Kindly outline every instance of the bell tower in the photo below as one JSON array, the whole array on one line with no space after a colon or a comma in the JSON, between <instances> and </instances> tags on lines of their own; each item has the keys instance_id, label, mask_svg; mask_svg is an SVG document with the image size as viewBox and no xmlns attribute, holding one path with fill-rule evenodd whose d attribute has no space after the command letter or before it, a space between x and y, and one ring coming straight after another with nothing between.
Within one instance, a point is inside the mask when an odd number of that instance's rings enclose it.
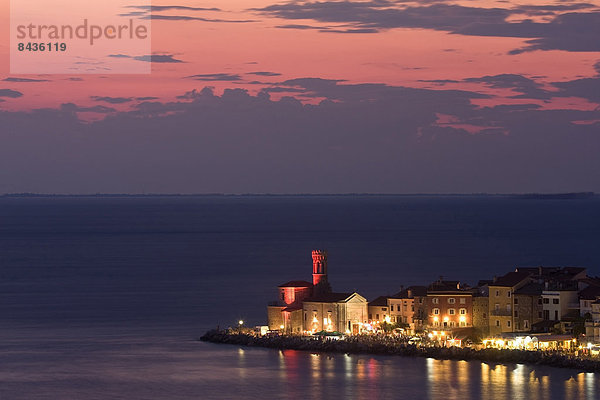
<instances>
[{"instance_id":1,"label":"bell tower","mask_svg":"<svg viewBox=\"0 0 600 400\"><path fill-rule=\"evenodd\" d=\"M327 268L327 251L321 250L312 250L313 268L313 283L315 294L322 293L328 291L330 291L330 287L328 283Z\"/></svg>"}]
</instances>

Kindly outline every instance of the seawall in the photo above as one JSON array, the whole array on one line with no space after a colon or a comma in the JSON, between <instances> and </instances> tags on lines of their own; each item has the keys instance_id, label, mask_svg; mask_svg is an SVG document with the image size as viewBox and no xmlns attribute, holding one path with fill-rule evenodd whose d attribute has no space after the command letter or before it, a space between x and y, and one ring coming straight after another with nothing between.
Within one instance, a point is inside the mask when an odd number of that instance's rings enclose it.
<instances>
[{"instance_id":1,"label":"seawall","mask_svg":"<svg viewBox=\"0 0 600 400\"><path fill-rule=\"evenodd\" d=\"M356 336L341 340L310 340L297 336L285 336L259 337L242 333L232 333L225 331L212 330L204 334L199 340L206 342L278 349L283 349L325 353L365 354L395 356L424 357L445 360L474 360L489 363L517 363L533 365L542 365L563 368L568 368L586 372L600 372L600 360L584 358L552 352L496 349L491 348L479 350L469 348L417 346L377 337L363 336Z\"/></svg>"}]
</instances>

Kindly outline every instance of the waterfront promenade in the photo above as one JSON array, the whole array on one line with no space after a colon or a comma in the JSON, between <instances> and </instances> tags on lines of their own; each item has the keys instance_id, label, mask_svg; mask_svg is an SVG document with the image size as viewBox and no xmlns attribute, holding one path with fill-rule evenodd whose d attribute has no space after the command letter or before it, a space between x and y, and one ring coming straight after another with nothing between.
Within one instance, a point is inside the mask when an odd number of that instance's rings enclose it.
<instances>
[{"instance_id":1,"label":"waterfront promenade","mask_svg":"<svg viewBox=\"0 0 600 400\"><path fill-rule=\"evenodd\" d=\"M461 360L472 360L490 363L508 363L542 365L563 368L569 368L587 372L600 372L600 358L563 353L556 351L534 351L488 348L479 349L454 347L443 347L425 343L417 345L409 343L409 338L405 337L363 335L347 336L340 340L320 339L303 336L282 335L270 336L258 336L251 333L240 332L233 330L210 330L199 339L206 342L278 349L296 350L323 353L365 354L396 356L423 357L438 359Z\"/></svg>"}]
</instances>

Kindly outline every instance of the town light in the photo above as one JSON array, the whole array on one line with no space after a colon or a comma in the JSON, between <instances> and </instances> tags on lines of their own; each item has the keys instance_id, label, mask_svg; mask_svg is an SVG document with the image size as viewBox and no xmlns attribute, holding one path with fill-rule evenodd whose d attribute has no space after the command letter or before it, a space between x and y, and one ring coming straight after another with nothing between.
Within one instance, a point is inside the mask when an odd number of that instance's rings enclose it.
<instances>
[{"instance_id":1,"label":"town light","mask_svg":"<svg viewBox=\"0 0 600 400\"><path fill-rule=\"evenodd\" d=\"M444 317L444 322L448 322L449 321L449 317L445 316L447 317Z\"/></svg>"},{"instance_id":2,"label":"town light","mask_svg":"<svg viewBox=\"0 0 600 400\"><path fill-rule=\"evenodd\" d=\"M439 320L439 319L437 316L433 318L434 322L438 322Z\"/></svg>"},{"instance_id":3,"label":"town light","mask_svg":"<svg viewBox=\"0 0 600 400\"><path fill-rule=\"evenodd\" d=\"M459 320L460 322L464 322L466 321L466 317L464 316L460 316Z\"/></svg>"},{"instance_id":4,"label":"town light","mask_svg":"<svg viewBox=\"0 0 600 400\"><path fill-rule=\"evenodd\" d=\"M244 324L244 321L243 320L239 320L238 323L240 326Z\"/></svg>"},{"instance_id":5,"label":"town light","mask_svg":"<svg viewBox=\"0 0 600 400\"><path fill-rule=\"evenodd\" d=\"M280 325L280 329L283 330L284 329L284 325Z\"/></svg>"},{"instance_id":6,"label":"town light","mask_svg":"<svg viewBox=\"0 0 600 400\"><path fill-rule=\"evenodd\" d=\"M384 319L385 319L385 322L389 324L391 321L391 319L389 315L386 315Z\"/></svg>"}]
</instances>

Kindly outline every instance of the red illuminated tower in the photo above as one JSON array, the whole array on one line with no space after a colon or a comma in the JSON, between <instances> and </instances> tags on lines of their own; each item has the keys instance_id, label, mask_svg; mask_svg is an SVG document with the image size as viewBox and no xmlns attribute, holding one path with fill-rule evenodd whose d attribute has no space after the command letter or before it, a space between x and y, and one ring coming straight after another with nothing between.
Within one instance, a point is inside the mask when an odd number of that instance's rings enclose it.
<instances>
[{"instance_id":1,"label":"red illuminated tower","mask_svg":"<svg viewBox=\"0 0 600 400\"><path fill-rule=\"evenodd\" d=\"M328 282L327 269L327 251L321 250L312 250L313 266L313 278L314 294L316 295L329 292L332 290Z\"/></svg>"}]
</instances>

